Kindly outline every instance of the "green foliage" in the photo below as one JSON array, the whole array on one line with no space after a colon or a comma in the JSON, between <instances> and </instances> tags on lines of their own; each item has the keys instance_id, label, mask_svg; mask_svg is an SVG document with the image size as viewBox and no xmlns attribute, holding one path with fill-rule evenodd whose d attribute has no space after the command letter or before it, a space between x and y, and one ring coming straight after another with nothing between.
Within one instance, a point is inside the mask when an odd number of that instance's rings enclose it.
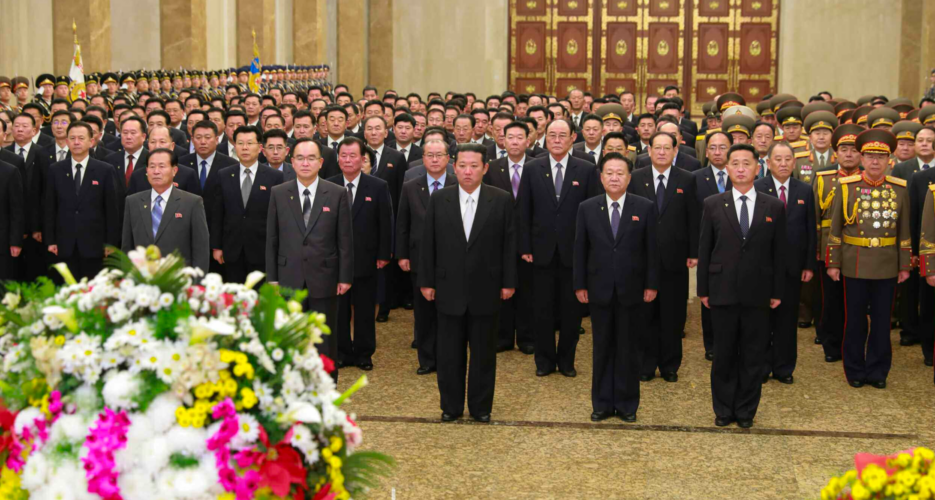
<instances>
[{"instance_id":1,"label":"green foliage","mask_svg":"<svg viewBox=\"0 0 935 500\"><path fill-rule=\"evenodd\" d=\"M345 478L345 488L350 492L352 497L358 498L364 495L367 490L376 488L383 478L391 476L396 464L395 460L391 457L378 452L368 451L358 451L343 459L342 472Z\"/></svg>"},{"instance_id":2,"label":"green foliage","mask_svg":"<svg viewBox=\"0 0 935 500\"><path fill-rule=\"evenodd\" d=\"M116 249L104 261L105 267L121 270L125 276L131 276L136 283L143 283L158 287L161 291L175 295L181 292L187 281L186 277L181 271L186 267L185 262L178 250L173 251L152 273L151 277L146 278L133 263L127 254ZM147 251L147 257L154 256L153 252L159 253L157 248L151 246Z\"/></svg>"},{"instance_id":3,"label":"green foliage","mask_svg":"<svg viewBox=\"0 0 935 500\"><path fill-rule=\"evenodd\" d=\"M144 370L139 373L140 383L140 391L130 399L137 405L137 411L141 412L146 412L150 404L160 395L170 389L170 386L158 378L154 372L148 370Z\"/></svg>"},{"instance_id":4,"label":"green foliage","mask_svg":"<svg viewBox=\"0 0 935 500\"><path fill-rule=\"evenodd\" d=\"M257 331L259 340L265 345L271 342L283 350L294 349L301 351L305 350L310 339L309 330L312 323L307 314L290 321L277 330L275 326L276 311L280 309L288 310L288 300L299 302L303 301L307 295L307 290L296 291L265 284L259 290L259 304L255 310L259 319L254 325Z\"/></svg>"},{"instance_id":5,"label":"green foliage","mask_svg":"<svg viewBox=\"0 0 935 500\"><path fill-rule=\"evenodd\" d=\"M164 339L177 340L177 335L175 329L177 325L184 322L191 314L190 308L188 303L175 303L171 309L161 309L156 313L153 334L154 338L162 340Z\"/></svg>"},{"instance_id":6,"label":"green foliage","mask_svg":"<svg viewBox=\"0 0 935 500\"><path fill-rule=\"evenodd\" d=\"M5 406L12 411L16 412L30 405L30 400L34 401L41 400L48 392L48 388L41 375L34 368L17 373L8 373L5 379L0 379L0 398Z\"/></svg>"},{"instance_id":7,"label":"green foliage","mask_svg":"<svg viewBox=\"0 0 935 500\"><path fill-rule=\"evenodd\" d=\"M199 465L199 460L196 458L180 452L175 452L169 456L169 467L173 469L184 469L197 468Z\"/></svg>"},{"instance_id":8,"label":"green foliage","mask_svg":"<svg viewBox=\"0 0 935 500\"><path fill-rule=\"evenodd\" d=\"M48 277L40 276L33 283L7 282L4 285L7 292L20 295L20 307L32 306L37 307L48 298L53 296L56 292L56 287ZM36 318L23 318L21 313L17 310L11 310L4 305L0 304L0 320L14 324L20 327L25 326Z\"/></svg>"}]
</instances>

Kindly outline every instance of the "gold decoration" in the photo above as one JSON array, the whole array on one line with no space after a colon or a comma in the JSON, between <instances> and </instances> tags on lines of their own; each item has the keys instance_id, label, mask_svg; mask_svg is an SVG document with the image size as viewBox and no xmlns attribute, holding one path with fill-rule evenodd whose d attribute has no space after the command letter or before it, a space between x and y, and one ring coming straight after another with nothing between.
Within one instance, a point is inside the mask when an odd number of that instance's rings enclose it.
<instances>
[{"instance_id":1,"label":"gold decoration","mask_svg":"<svg viewBox=\"0 0 935 500\"><path fill-rule=\"evenodd\" d=\"M528 85L527 85L525 89L527 93L531 93L535 92L536 88L534 85L530 84Z\"/></svg>"},{"instance_id":2,"label":"gold decoration","mask_svg":"<svg viewBox=\"0 0 935 500\"><path fill-rule=\"evenodd\" d=\"M717 93L717 89L713 86L709 86L708 88L707 86L706 93L709 95L714 95Z\"/></svg>"},{"instance_id":3,"label":"gold decoration","mask_svg":"<svg viewBox=\"0 0 935 500\"><path fill-rule=\"evenodd\" d=\"M715 0L716 1L711 1L709 4L709 8L712 10L717 10L719 7L719 2Z\"/></svg>"},{"instance_id":4,"label":"gold decoration","mask_svg":"<svg viewBox=\"0 0 935 500\"><path fill-rule=\"evenodd\" d=\"M617 2L617 8L621 10L625 10L628 6L628 2L626 0L622 0Z\"/></svg>"},{"instance_id":5,"label":"gold decoration","mask_svg":"<svg viewBox=\"0 0 935 500\"><path fill-rule=\"evenodd\" d=\"M755 96L759 94L760 92L759 88L757 87L751 87L748 92L751 96Z\"/></svg>"},{"instance_id":6,"label":"gold decoration","mask_svg":"<svg viewBox=\"0 0 935 500\"><path fill-rule=\"evenodd\" d=\"M664 40L660 40L657 46L657 53L662 56L668 55L669 51L669 47L668 43Z\"/></svg>"},{"instance_id":7,"label":"gold decoration","mask_svg":"<svg viewBox=\"0 0 935 500\"><path fill-rule=\"evenodd\" d=\"M535 9L537 5L537 1L535 0L528 0L526 3L526 5L527 9L531 10Z\"/></svg>"},{"instance_id":8,"label":"gold decoration","mask_svg":"<svg viewBox=\"0 0 935 500\"><path fill-rule=\"evenodd\" d=\"M537 49L537 45L534 40L530 39L528 39L525 45L525 51L528 55L532 55L536 53Z\"/></svg>"},{"instance_id":9,"label":"gold decoration","mask_svg":"<svg viewBox=\"0 0 935 500\"><path fill-rule=\"evenodd\" d=\"M668 10L668 9L670 5L668 1L664 0L659 3L659 5L660 9L664 10Z\"/></svg>"},{"instance_id":10,"label":"gold decoration","mask_svg":"<svg viewBox=\"0 0 935 500\"><path fill-rule=\"evenodd\" d=\"M575 0L570 0L567 4L568 8L572 10L576 9L578 6L578 2Z\"/></svg>"},{"instance_id":11,"label":"gold decoration","mask_svg":"<svg viewBox=\"0 0 935 500\"><path fill-rule=\"evenodd\" d=\"M762 51L761 45L760 44L758 40L753 40L750 45L749 48L749 54L755 57L760 55Z\"/></svg>"},{"instance_id":12,"label":"gold decoration","mask_svg":"<svg viewBox=\"0 0 935 500\"><path fill-rule=\"evenodd\" d=\"M619 40L615 45L615 53L619 56L623 56L627 51L627 45L625 40Z\"/></svg>"},{"instance_id":13,"label":"gold decoration","mask_svg":"<svg viewBox=\"0 0 935 500\"><path fill-rule=\"evenodd\" d=\"M661 86L657 87L657 93L660 95L664 94L664 91L665 87L664 86Z\"/></svg>"},{"instance_id":14,"label":"gold decoration","mask_svg":"<svg viewBox=\"0 0 935 500\"><path fill-rule=\"evenodd\" d=\"M758 1L754 1L751 5L751 6L753 9L754 10L760 10L762 7L762 3Z\"/></svg>"},{"instance_id":15,"label":"gold decoration","mask_svg":"<svg viewBox=\"0 0 935 500\"><path fill-rule=\"evenodd\" d=\"M707 45L707 54L710 56L716 56L719 52L719 44L714 40L710 40Z\"/></svg>"},{"instance_id":16,"label":"gold decoration","mask_svg":"<svg viewBox=\"0 0 935 500\"><path fill-rule=\"evenodd\" d=\"M566 87L566 93L569 93L574 90L578 90L577 89L576 85L570 84Z\"/></svg>"},{"instance_id":17,"label":"gold decoration","mask_svg":"<svg viewBox=\"0 0 935 500\"><path fill-rule=\"evenodd\" d=\"M573 39L572 39L567 42L566 48L566 52L570 55L574 55L578 52L578 47L577 42Z\"/></svg>"},{"instance_id":18,"label":"gold decoration","mask_svg":"<svg viewBox=\"0 0 935 500\"><path fill-rule=\"evenodd\" d=\"M626 91L626 88L623 86L617 86L615 90L618 95Z\"/></svg>"}]
</instances>

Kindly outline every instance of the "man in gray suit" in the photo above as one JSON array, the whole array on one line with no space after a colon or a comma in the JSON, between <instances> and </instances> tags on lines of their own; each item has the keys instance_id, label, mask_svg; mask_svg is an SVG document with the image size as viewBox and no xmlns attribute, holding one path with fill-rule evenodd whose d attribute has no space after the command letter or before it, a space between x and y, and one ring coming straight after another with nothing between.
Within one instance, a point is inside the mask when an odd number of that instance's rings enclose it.
<instances>
[{"instance_id":1,"label":"man in gray suit","mask_svg":"<svg viewBox=\"0 0 935 500\"><path fill-rule=\"evenodd\" d=\"M187 264L207 272L209 268L209 237L204 205L201 197L174 187L173 180L178 170L177 158L170 149L161 148L150 151L146 173L151 189L138 192L127 198L123 217L122 248L125 252L140 246L156 245L164 256L177 249Z\"/></svg>"},{"instance_id":2,"label":"man in gray suit","mask_svg":"<svg viewBox=\"0 0 935 500\"><path fill-rule=\"evenodd\" d=\"M266 269L268 282L293 289L305 289L309 292L304 305L306 309L324 313L332 335L326 335L318 348L320 353L336 360L337 352L337 338L338 296L345 294L351 288L354 273L353 234L351 211L347 193L344 188L318 177L322 160L321 145L309 138L300 138L293 147L293 164L297 179L272 187L267 221ZM336 381L338 373L336 368L332 374Z\"/></svg>"},{"instance_id":3,"label":"man in gray suit","mask_svg":"<svg viewBox=\"0 0 935 500\"><path fill-rule=\"evenodd\" d=\"M284 183L293 182L296 180L296 174L292 165L286 161L290 152L290 148L288 142L288 136L285 131L278 129L269 129L263 135L263 152L271 168L282 171L284 176Z\"/></svg>"},{"instance_id":4,"label":"man in gray suit","mask_svg":"<svg viewBox=\"0 0 935 500\"><path fill-rule=\"evenodd\" d=\"M410 164L404 175L404 184L414 179L421 178L425 178L427 174L426 168L421 159ZM425 131L423 138L423 144L427 144L429 141L434 140L446 141L446 135L443 128L438 127L431 127ZM446 175L455 178L454 170L454 166L453 162L449 162L447 166ZM453 144L449 146L449 155L453 158L455 146Z\"/></svg>"}]
</instances>

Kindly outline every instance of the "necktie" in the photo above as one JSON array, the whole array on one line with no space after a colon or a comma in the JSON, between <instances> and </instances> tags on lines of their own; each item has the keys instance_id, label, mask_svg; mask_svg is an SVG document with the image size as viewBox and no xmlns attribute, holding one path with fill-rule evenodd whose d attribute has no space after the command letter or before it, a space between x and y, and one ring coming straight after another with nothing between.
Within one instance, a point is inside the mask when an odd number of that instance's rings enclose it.
<instances>
[{"instance_id":1,"label":"necktie","mask_svg":"<svg viewBox=\"0 0 935 500\"><path fill-rule=\"evenodd\" d=\"M563 181L562 166L560 163L557 163L555 167L557 171L555 175L555 186L556 198L559 198L561 193Z\"/></svg>"},{"instance_id":2,"label":"necktie","mask_svg":"<svg viewBox=\"0 0 935 500\"><path fill-rule=\"evenodd\" d=\"M408 160L407 148L404 148L399 152L402 153L404 156Z\"/></svg>"},{"instance_id":3,"label":"necktie","mask_svg":"<svg viewBox=\"0 0 935 500\"><path fill-rule=\"evenodd\" d=\"M252 170L248 169L245 169L246 178L243 180L241 191L243 204L245 208L249 199L250 193L252 189L253 184L252 177Z\"/></svg>"},{"instance_id":4,"label":"necktie","mask_svg":"<svg viewBox=\"0 0 935 500\"><path fill-rule=\"evenodd\" d=\"M765 177L766 173L766 163L764 159L760 158L759 160L760 168L760 177Z\"/></svg>"},{"instance_id":5,"label":"necktie","mask_svg":"<svg viewBox=\"0 0 935 500\"><path fill-rule=\"evenodd\" d=\"M613 211L611 215L611 226L614 238L616 238L620 222L620 218L619 203L614 201L612 204Z\"/></svg>"},{"instance_id":6,"label":"necktie","mask_svg":"<svg viewBox=\"0 0 935 500\"><path fill-rule=\"evenodd\" d=\"M922 170L926 170L931 166L927 163L923 165Z\"/></svg>"},{"instance_id":7,"label":"necktie","mask_svg":"<svg viewBox=\"0 0 935 500\"><path fill-rule=\"evenodd\" d=\"M663 206L665 195L665 184L664 182L665 176L661 174L657 177L658 181L656 192L656 197L657 207L660 212Z\"/></svg>"},{"instance_id":8,"label":"necktie","mask_svg":"<svg viewBox=\"0 0 935 500\"><path fill-rule=\"evenodd\" d=\"M199 178L201 188L204 189L206 181L207 173L207 164L206 160L202 160L201 165L201 170Z\"/></svg>"},{"instance_id":9,"label":"necktie","mask_svg":"<svg viewBox=\"0 0 935 500\"><path fill-rule=\"evenodd\" d=\"M745 196L741 196L740 199L742 204L741 209L739 221L740 228L742 233L743 237L746 238L749 227L749 216L746 201L748 198Z\"/></svg>"},{"instance_id":10,"label":"necktie","mask_svg":"<svg viewBox=\"0 0 935 500\"><path fill-rule=\"evenodd\" d=\"M77 196L79 194L82 180L82 176L81 172L82 166L80 163L76 165L75 184L75 192Z\"/></svg>"},{"instance_id":11,"label":"necktie","mask_svg":"<svg viewBox=\"0 0 935 500\"><path fill-rule=\"evenodd\" d=\"M19 155L25 162L25 148L21 147L19 149Z\"/></svg>"},{"instance_id":12,"label":"necktie","mask_svg":"<svg viewBox=\"0 0 935 500\"><path fill-rule=\"evenodd\" d=\"M372 165L371 171L371 175L376 175L380 162L380 154L375 152L374 159L374 165Z\"/></svg>"},{"instance_id":13,"label":"necktie","mask_svg":"<svg viewBox=\"0 0 935 500\"><path fill-rule=\"evenodd\" d=\"M163 210L161 206L162 199L161 195L158 195L153 205L152 213L152 223L153 237L155 237L158 231L163 213Z\"/></svg>"},{"instance_id":14,"label":"necktie","mask_svg":"<svg viewBox=\"0 0 935 500\"><path fill-rule=\"evenodd\" d=\"M125 171L126 177L126 181L129 182L134 166L133 161L134 157L132 155L128 155L127 161L126 172Z\"/></svg>"},{"instance_id":15,"label":"necktie","mask_svg":"<svg viewBox=\"0 0 935 500\"><path fill-rule=\"evenodd\" d=\"M719 193L723 193L726 189L725 176L724 178L725 174L723 171L719 172L718 173L718 177L717 184L719 192Z\"/></svg>"},{"instance_id":16,"label":"necktie","mask_svg":"<svg viewBox=\"0 0 935 500\"><path fill-rule=\"evenodd\" d=\"M473 222L474 216L474 201L472 197L469 197L467 201L467 207L464 214L463 219L464 228L465 234L466 239L469 239Z\"/></svg>"},{"instance_id":17,"label":"necktie","mask_svg":"<svg viewBox=\"0 0 935 500\"><path fill-rule=\"evenodd\" d=\"M591 157L593 160L595 157L595 152L593 151L588 151L588 153Z\"/></svg>"},{"instance_id":18,"label":"necktie","mask_svg":"<svg viewBox=\"0 0 935 500\"><path fill-rule=\"evenodd\" d=\"M499 156L501 158L505 157L507 153L507 151L505 150L501 150Z\"/></svg>"},{"instance_id":19,"label":"necktie","mask_svg":"<svg viewBox=\"0 0 935 500\"><path fill-rule=\"evenodd\" d=\"M825 158L823 154L819 154L819 169L823 169L824 168L826 164L825 162Z\"/></svg>"},{"instance_id":20,"label":"necktie","mask_svg":"<svg viewBox=\"0 0 935 500\"><path fill-rule=\"evenodd\" d=\"M514 171L511 180L512 189L514 196L514 200L518 195L518 191L520 184L520 176L519 171L520 165L516 164L513 165Z\"/></svg>"},{"instance_id":21,"label":"necktie","mask_svg":"<svg viewBox=\"0 0 935 500\"><path fill-rule=\"evenodd\" d=\"M785 208L787 208L787 205L786 190L785 186L780 186L780 194L779 198L783 203Z\"/></svg>"},{"instance_id":22,"label":"necktie","mask_svg":"<svg viewBox=\"0 0 935 500\"><path fill-rule=\"evenodd\" d=\"M354 196L353 192L354 184L352 183L348 183L346 187L347 187L348 198L349 202L350 205L353 206L354 200Z\"/></svg>"},{"instance_id":23,"label":"necktie","mask_svg":"<svg viewBox=\"0 0 935 500\"><path fill-rule=\"evenodd\" d=\"M311 213L311 206L310 191L306 188L303 193L304 197L303 216L304 224L307 229L308 225Z\"/></svg>"},{"instance_id":24,"label":"necktie","mask_svg":"<svg viewBox=\"0 0 935 500\"><path fill-rule=\"evenodd\" d=\"M66 156L67 152L66 150L60 150L59 153L59 157L58 161L64 161Z\"/></svg>"},{"instance_id":25,"label":"necktie","mask_svg":"<svg viewBox=\"0 0 935 500\"><path fill-rule=\"evenodd\" d=\"M334 141L333 143L332 141L332 148L336 153L338 149L338 142Z\"/></svg>"},{"instance_id":26,"label":"necktie","mask_svg":"<svg viewBox=\"0 0 935 500\"><path fill-rule=\"evenodd\" d=\"M434 194L440 187L440 182L436 180L432 184L432 189L431 194Z\"/></svg>"}]
</instances>

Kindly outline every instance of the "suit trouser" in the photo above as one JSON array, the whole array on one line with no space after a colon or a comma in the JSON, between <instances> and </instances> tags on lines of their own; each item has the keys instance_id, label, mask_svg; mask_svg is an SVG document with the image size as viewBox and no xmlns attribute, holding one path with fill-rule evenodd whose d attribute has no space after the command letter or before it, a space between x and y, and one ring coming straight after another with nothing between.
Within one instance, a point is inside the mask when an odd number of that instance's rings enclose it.
<instances>
[{"instance_id":1,"label":"suit trouser","mask_svg":"<svg viewBox=\"0 0 935 500\"><path fill-rule=\"evenodd\" d=\"M369 276L355 276L353 285L349 291L340 297L338 315L338 347L340 360L347 364L357 364L372 363L372 356L376 349L375 332L375 321L374 312L376 304L377 290L377 274ZM352 307L354 319L354 336L353 341L350 336Z\"/></svg>"},{"instance_id":2,"label":"suit trouser","mask_svg":"<svg viewBox=\"0 0 935 500\"><path fill-rule=\"evenodd\" d=\"M322 354L335 361L338 354L337 344L338 346L337 330L338 306L339 300L338 296L317 299L307 297L304 305L306 311L315 311L326 315L325 323L330 328L331 334L322 336L322 343L316 346L320 354ZM331 375L336 383L338 376L338 368L336 364L334 370Z\"/></svg>"},{"instance_id":3,"label":"suit trouser","mask_svg":"<svg viewBox=\"0 0 935 500\"><path fill-rule=\"evenodd\" d=\"M819 295L820 293L820 285L815 281L803 282L799 281L796 287L800 289L800 299L796 304L797 317L799 321L808 322L817 321L821 316Z\"/></svg>"},{"instance_id":4,"label":"suit trouser","mask_svg":"<svg viewBox=\"0 0 935 500\"><path fill-rule=\"evenodd\" d=\"M533 299L533 265L523 260L517 255L517 265L518 285L513 296L508 301L503 301L500 313L500 323L498 347L513 349L514 343L519 346L534 345L534 338L530 324L533 313L534 304Z\"/></svg>"},{"instance_id":5,"label":"suit trouser","mask_svg":"<svg viewBox=\"0 0 935 500\"><path fill-rule=\"evenodd\" d=\"M414 322L414 328L419 366L425 368L436 367L438 321L435 303L425 299L420 290L417 273L410 273L413 292Z\"/></svg>"},{"instance_id":6,"label":"suit trouser","mask_svg":"<svg viewBox=\"0 0 935 500\"><path fill-rule=\"evenodd\" d=\"M661 374L677 373L682 360L682 336L689 283L687 267L684 271L672 272L665 270L660 270L659 289L655 300L642 306L648 318L648 328L641 328L640 343L641 367L639 372L643 375L655 375L657 366Z\"/></svg>"},{"instance_id":7,"label":"suit trouser","mask_svg":"<svg viewBox=\"0 0 935 500\"><path fill-rule=\"evenodd\" d=\"M239 256L224 256L225 264L224 263L225 281L231 283L244 283L251 272L258 271L265 272L265 265L260 263L255 264L248 261L245 251L242 250ZM259 290L259 284L254 288Z\"/></svg>"},{"instance_id":8,"label":"suit trouser","mask_svg":"<svg viewBox=\"0 0 935 500\"><path fill-rule=\"evenodd\" d=\"M847 381L885 381L891 367L892 353L890 338L891 327L890 316L897 278L871 279L843 278L846 315L843 345L843 363ZM870 316L869 335L867 321L868 307Z\"/></svg>"},{"instance_id":9,"label":"suit trouser","mask_svg":"<svg viewBox=\"0 0 935 500\"><path fill-rule=\"evenodd\" d=\"M574 292L572 268L563 265L556 250L552 261L547 266L535 266L533 282L534 287L535 345L535 361L537 370L553 371L557 367L565 371L573 369L581 322L580 305ZM560 324L558 345L556 349L554 329L554 316L557 304L560 304Z\"/></svg>"},{"instance_id":10,"label":"suit trouser","mask_svg":"<svg viewBox=\"0 0 935 500\"><path fill-rule=\"evenodd\" d=\"M842 342L844 335L845 316L844 295L844 281L833 281L827 274L827 268L824 262L819 261L819 272L821 280L823 305L819 333L822 340L822 347L826 356L832 356L839 359L842 355Z\"/></svg>"},{"instance_id":11,"label":"suit trouser","mask_svg":"<svg viewBox=\"0 0 935 500\"><path fill-rule=\"evenodd\" d=\"M920 337L919 330L919 302L920 304L919 283L920 280L917 268L913 268L908 279L904 282L897 285L898 295L898 306L897 315L901 329L900 336L901 338L914 340Z\"/></svg>"},{"instance_id":12,"label":"suit trouser","mask_svg":"<svg viewBox=\"0 0 935 500\"><path fill-rule=\"evenodd\" d=\"M778 378L793 375L797 360L797 315L800 296L802 289L801 273L792 277L783 271L783 279L785 279L784 290L780 305L776 308L770 310L770 320L771 342L768 347L767 366L767 374L771 373Z\"/></svg>"},{"instance_id":13,"label":"suit trouser","mask_svg":"<svg viewBox=\"0 0 935 500\"><path fill-rule=\"evenodd\" d=\"M929 286L924 278L920 278L918 295L920 304L919 321L919 327L917 331L924 357L931 360L935 350L935 288Z\"/></svg>"},{"instance_id":14,"label":"suit trouser","mask_svg":"<svg viewBox=\"0 0 935 500\"><path fill-rule=\"evenodd\" d=\"M49 266L53 259L58 262L58 258L47 250L48 245L35 241L30 235L24 240L23 249L21 255L16 262L24 267L20 271L19 278L27 282L33 282L40 276L50 276L59 274L56 272L50 271Z\"/></svg>"},{"instance_id":15,"label":"suit trouser","mask_svg":"<svg viewBox=\"0 0 935 500\"><path fill-rule=\"evenodd\" d=\"M475 315L467 311L461 315L450 315L438 312L438 329L445 334L438 336L437 367L437 379L440 395L442 412L454 415L461 415L464 411L465 389L465 376L467 370L467 390L468 408L471 415L482 416L491 414L495 388L496 370L497 314L485 315ZM467 351L470 347L470 369L467 364Z\"/></svg>"},{"instance_id":16,"label":"suit trouser","mask_svg":"<svg viewBox=\"0 0 935 500\"><path fill-rule=\"evenodd\" d=\"M700 303L701 313L701 319L703 338L703 344L706 353L714 351L714 340L713 329L711 325L711 316L710 309L706 307L703 303Z\"/></svg>"},{"instance_id":17,"label":"suit trouser","mask_svg":"<svg viewBox=\"0 0 935 500\"><path fill-rule=\"evenodd\" d=\"M591 395L593 412L617 411L622 414L636 413L640 399L638 333L645 328L645 316L642 304L626 305L619 304L616 292L613 292L610 303L606 305L589 304L591 315L593 339L593 371Z\"/></svg>"},{"instance_id":18,"label":"suit trouser","mask_svg":"<svg viewBox=\"0 0 935 500\"><path fill-rule=\"evenodd\" d=\"M715 339L715 354L711 371L711 378L714 413L719 417L742 419L754 419L761 396L762 379L765 374L767 348L769 341L769 332L770 311L769 307L751 307L736 305L712 306L712 323Z\"/></svg>"}]
</instances>

